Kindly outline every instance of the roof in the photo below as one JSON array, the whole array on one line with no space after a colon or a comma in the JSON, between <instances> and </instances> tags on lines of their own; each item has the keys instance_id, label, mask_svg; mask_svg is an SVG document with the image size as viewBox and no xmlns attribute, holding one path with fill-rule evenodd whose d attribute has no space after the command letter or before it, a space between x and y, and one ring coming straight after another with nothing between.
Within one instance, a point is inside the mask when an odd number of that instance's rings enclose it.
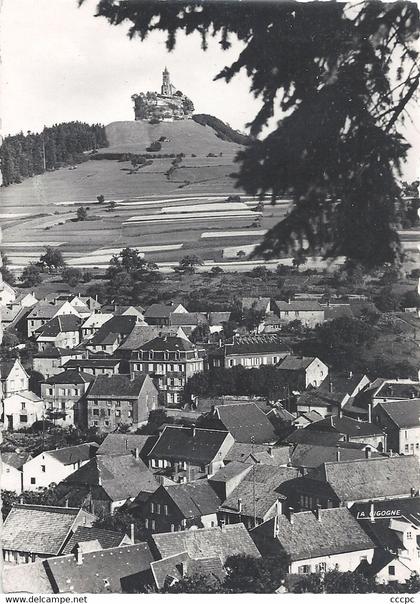
<instances>
[{"instance_id":1,"label":"roof","mask_svg":"<svg viewBox=\"0 0 420 604\"><path fill-rule=\"evenodd\" d=\"M150 471L141 459L136 459L132 454L115 456L103 455L93 458L64 480L63 483L70 485L74 485L86 487L92 490L93 487L99 487L98 491L102 492L112 501L120 501L135 497L142 491L151 493L157 489L158 485Z\"/></svg>"},{"instance_id":2,"label":"roof","mask_svg":"<svg viewBox=\"0 0 420 604\"><path fill-rule=\"evenodd\" d=\"M225 461L229 467L232 463L237 462L253 463L253 461L257 461L266 465L280 465L287 464L289 459L289 446L277 447L269 447L265 445L246 443L237 443L235 442L225 457Z\"/></svg>"},{"instance_id":3,"label":"roof","mask_svg":"<svg viewBox=\"0 0 420 604\"><path fill-rule=\"evenodd\" d=\"M262 353L278 352L279 354L283 353L287 354L290 350L288 346L284 343L283 339L274 334L260 334L262 335L242 336L234 336L232 343L225 344L225 351L227 355L235 354Z\"/></svg>"},{"instance_id":4,"label":"roof","mask_svg":"<svg viewBox=\"0 0 420 604\"><path fill-rule=\"evenodd\" d=\"M172 304L153 304L149 306L145 312L145 318L169 318L170 316L179 305L180 304L176 304L170 303Z\"/></svg>"},{"instance_id":5,"label":"roof","mask_svg":"<svg viewBox=\"0 0 420 604\"><path fill-rule=\"evenodd\" d=\"M349 552L359 551L374 548L374 544L357 522L346 507L319 510L319 520L313 511L300 512L292 514L292 523L289 518L282 514L265 522L251 531L251 535L264 554L269 548L273 553L284 550L292 562L302 560L324 556L329 556ZM274 531L276 527L279 535L274 539Z\"/></svg>"},{"instance_id":6,"label":"roof","mask_svg":"<svg viewBox=\"0 0 420 604\"><path fill-rule=\"evenodd\" d=\"M67 370L69 369L73 369L98 368L115 368L120 363L120 359L114 358L90 358L88 359L72 359L68 361L63 365L63 369Z\"/></svg>"},{"instance_id":7,"label":"roof","mask_svg":"<svg viewBox=\"0 0 420 604\"><path fill-rule=\"evenodd\" d=\"M117 336L127 336L130 334L137 322L137 317L132 315L118 315L114 316L103 324L88 342L88 346L93 346L105 344L110 338L111 340Z\"/></svg>"},{"instance_id":8,"label":"roof","mask_svg":"<svg viewBox=\"0 0 420 604\"><path fill-rule=\"evenodd\" d=\"M82 329L100 327L114 316L112 313L105 313L99 312L101 313L95 313L91 315L84 321L82 325Z\"/></svg>"},{"instance_id":9,"label":"roof","mask_svg":"<svg viewBox=\"0 0 420 604\"><path fill-rule=\"evenodd\" d=\"M405 383L392 380L387 380L382 383L374 394L374 398L403 399L411 399L413 396L417 398L420 394L420 382L409 383Z\"/></svg>"},{"instance_id":10,"label":"roof","mask_svg":"<svg viewBox=\"0 0 420 604\"><path fill-rule=\"evenodd\" d=\"M52 319L56 314L62 305L63 304L59 304L59 305L40 302L33 307L28 315L28 319Z\"/></svg>"},{"instance_id":11,"label":"roof","mask_svg":"<svg viewBox=\"0 0 420 604\"><path fill-rule=\"evenodd\" d=\"M20 365L20 361L17 359L13 359L9 360L4 360L0 361L0 378L3 379L7 379L16 362Z\"/></svg>"},{"instance_id":12,"label":"roof","mask_svg":"<svg viewBox=\"0 0 420 604\"><path fill-rule=\"evenodd\" d=\"M308 444L296 444L291 454L291 463L294 467L315 468L319 466L324 462L337 461L337 455L343 461L362 459L366 458L366 450L337 445L331 446ZM370 455L378 458L381 454L375 451L371 451Z\"/></svg>"},{"instance_id":13,"label":"roof","mask_svg":"<svg viewBox=\"0 0 420 604\"><path fill-rule=\"evenodd\" d=\"M194 518L216 513L221 503L221 500L207 480L202 479L189 483L163 487L185 518Z\"/></svg>"},{"instance_id":14,"label":"roof","mask_svg":"<svg viewBox=\"0 0 420 604\"><path fill-rule=\"evenodd\" d=\"M35 333L39 337L39 336L46 337L57 337L60 333L78 331L81 321L79 317L75 315L70 314L68 315L61 315L53 318L37 329Z\"/></svg>"},{"instance_id":15,"label":"roof","mask_svg":"<svg viewBox=\"0 0 420 604\"><path fill-rule=\"evenodd\" d=\"M346 394L353 395L354 391L358 386L365 376L366 374L349 372L351 373L343 374L330 373L319 386L319 390L324 391L329 391L332 386L332 391Z\"/></svg>"},{"instance_id":16,"label":"roof","mask_svg":"<svg viewBox=\"0 0 420 604\"><path fill-rule=\"evenodd\" d=\"M417 456L394 456L392 457L380 457L361 460L330 462L325 463L316 470L314 470L313 477L328 483L341 501L356 501L409 494L412 487L418 490L420 483L420 466Z\"/></svg>"},{"instance_id":17,"label":"roof","mask_svg":"<svg viewBox=\"0 0 420 604\"><path fill-rule=\"evenodd\" d=\"M308 423L312 423L319 420L323 418L323 416L318 412L314 410L312 410L312 411L300 413L296 419L295 417L293 423L298 423L301 417L308 421Z\"/></svg>"},{"instance_id":18,"label":"roof","mask_svg":"<svg viewBox=\"0 0 420 604\"><path fill-rule=\"evenodd\" d=\"M46 571L44 560L38 558L37 562L25 564L9 564L3 565L2 572L2 590L4 593L17 592L36 593L41 594L54 593Z\"/></svg>"},{"instance_id":19,"label":"roof","mask_svg":"<svg viewBox=\"0 0 420 604\"><path fill-rule=\"evenodd\" d=\"M294 371L303 370L310 366L312 362L316 360L316 357L308 357L292 355L288 355L281 361L279 365L279 369L284 370Z\"/></svg>"},{"instance_id":20,"label":"roof","mask_svg":"<svg viewBox=\"0 0 420 604\"><path fill-rule=\"evenodd\" d=\"M49 455L64 465L68 465L87 460L91 458L95 455L99 445L95 441L67 447L43 452ZM39 454L43 456L43 453Z\"/></svg>"},{"instance_id":21,"label":"roof","mask_svg":"<svg viewBox=\"0 0 420 604\"><path fill-rule=\"evenodd\" d=\"M388 416L398 428L409 428L417 426L420 426L420 399L408 399L410 400L390 401L377 404Z\"/></svg>"},{"instance_id":22,"label":"roof","mask_svg":"<svg viewBox=\"0 0 420 604\"><path fill-rule=\"evenodd\" d=\"M196 346L192 344L189 340L180 337L168 335L170 336L164 336L160 337L158 336L142 345L141 348L142 350L165 351L179 351L177 350L190 351L196 349Z\"/></svg>"},{"instance_id":23,"label":"roof","mask_svg":"<svg viewBox=\"0 0 420 604\"><path fill-rule=\"evenodd\" d=\"M49 384L81 384L91 382L96 378L92 374L76 370L70 369L72 370L66 370L58 374L54 375L44 381Z\"/></svg>"},{"instance_id":24,"label":"roof","mask_svg":"<svg viewBox=\"0 0 420 604\"><path fill-rule=\"evenodd\" d=\"M209 318L209 325L212 326L220 325L224 323L229 321L231 315L231 311L222 311L220 312L210 312L208 316Z\"/></svg>"},{"instance_id":25,"label":"roof","mask_svg":"<svg viewBox=\"0 0 420 604\"><path fill-rule=\"evenodd\" d=\"M379 527L383 527L388 524L393 516L385 514L388 511L393 512L397 511L398 515L394 516L420 528L420 496L393 499L392 498L382 501L375 501L373 504L375 522ZM361 518L366 519L370 519L370 510L371 504L370 503L355 503L351 509L352 513L360 520Z\"/></svg>"},{"instance_id":26,"label":"roof","mask_svg":"<svg viewBox=\"0 0 420 604\"><path fill-rule=\"evenodd\" d=\"M289 302L281 301L275 301L275 305L279 311L285 311L316 312L324 312L324 308L317 301L313 300L293 300Z\"/></svg>"},{"instance_id":27,"label":"roof","mask_svg":"<svg viewBox=\"0 0 420 604\"><path fill-rule=\"evenodd\" d=\"M202 324L208 324L208 319L204 313L197 312L187 313L171 313L170 318L171 325L190 326L196 326Z\"/></svg>"},{"instance_id":28,"label":"roof","mask_svg":"<svg viewBox=\"0 0 420 604\"><path fill-rule=\"evenodd\" d=\"M242 300L242 309L249 309L253 308L257 311L264 312L270 307L271 301L269 297L243 297Z\"/></svg>"},{"instance_id":29,"label":"roof","mask_svg":"<svg viewBox=\"0 0 420 604\"><path fill-rule=\"evenodd\" d=\"M54 558L49 558L45 563L48 567L52 583L56 586L55 593L119 593L131 591L138 582L140 575L149 570L153 557L146 542L138 544L106 549L93 552L84 553L82 563L78 565L75 555L71 554Z\"/></svg>"},{"instance_id":30,"label":"roof","mask_svg":"<svg viewBox=\"0 0 420 604\"><path fill-rule=\"evenodd\" d=\"M186 551L181 553L150 563L157 589L163 589L167 580L180 579L187 576L191 577L194 575L205 575L207 580L212 578L216 581L221 581L226 573L219 556L211 558L205 558L198 560L193 560Z\"/></svg>"},{"instance_id":31,"label":"roof","mask_svg":"<svg viewBox=\"0 0 420 604\"><path fill-rule=\"evenodd\" d=\"M329 432L304 429L299 428L283 439L289 443L299 443L319 445L330 446L334 446L338 442L343 440L343 436L338 432Z\"/></svg>"},{"instance_id":32,"label":"roof","mask_svg":"<svg viewBox=\"0 0 420 604\"><path fill-rule=\"evenodd\" d=\"M163 458L169 460L185 460L202 465L207 464L213 461L229 434L227 431L183 427L179 426L166 426L156 443L148 455L149 458Z\"/></svg>"},{"instance_id":33,"label":"roof","mask_svg":"<svg viewBox=\"0 0 420 604\"><path fill-rule=\"evenodd\" d=\"M134 453L136 448L138 449L140 455L148 453L150 449L156 441L157 437L151 435L135 434L109 433L105 438L97 451L97 455L125 455L128 453Z\"/></svg>"},{"instance_id":34,"label":"roof","mask_svg":"<svg viewBox=\"0 0 420 604\"><path fill-rule=\"evenodd\" d=\"M53 346L48 346L44 349L34 354L34 358L60 358L63 356L74 356L81 353L76 350L69 349Z\"/></svg>"},{"instance_id":35,"label":"roof","mask_svg":"<svg viewBox=\"0 0 420 604\"><path fill-rule=\"evenodd\" d=\"M248 473L252 469L252 464L248 463L249 464L238 461L232 461L225 466L221 467L216 473L211 476L210 482L225 483L232 479Z\"/></svg>"},{"instance_id":36,"label":"roof","mask_svg":"<svg viewBox=\"0 0 420 604\"><path fill-rule=\"evenodd\" d=\"M79 526L69 540L63 550L63 555L71 553L78 543L96 540L98 541L102 549L106 549L120 546L123 540L126 535L125 532L120 532L99 528L93 527Z\"/></svg>"},{"instance_id":37,"label":"roof","mask_svg":"<svg viewBox=\"0 0 420 604\"><path fill-rule=\"evenodd\" d=\"M275 433L274 427L261 409L255 403L238 403L240 404L223 405L216 407L216 414L225 427L232 435L236 442L255 443L259 444L264 443L275 443L278 439Z\"/></svg>"},{"instance_id":38,"label":"roof","mask_svg":"<svg viewBox=\"0 0 420 604\"><path fill-rule=\"evenodd\" d=\"M60 551L81 510L76 508L22 504L14 504L4 522L2 529L2 548L47 555L57 555Z\"/></svg>"},{"instance_id":39,"label":"roof","mask_svg":"<svg viewBox=\"0 0 420 604\"><path fill-rule=\"evenodd\" d=\"M22 467L32 456L30 452L19 452L1 452L1 459L2 463L10 466L18 470L20 470Z\"/></svg>"},{"instance_id":40,"label":"roof","mask_svg":"<svg viewBox=\"0 0 420 604\"><path fill-rule=\"evenodd\" d=\"M206 558L219 557L223 564L229 556L242 554L260 558L260 554L242 522L237 524L227 525L223 527L218 527L199 529L192 531L185 531L156 534L152 536L153 543L162 559L171 556L184 552L188 553L190 557L196 560Z\"/></svg>"},{"instance_id":41,"label":"roof","mask_svg":"<svg viewBox=\"0 0 420 604\"><path fill-rule=\"evenodd\" d=\"M120 345L119 350L135 350L141 348L146 343L162 334L172 335L175 336L179 335L179 327L175 326L140 325L136 325L125 341Z\"/></svg>"},{"instance_id":42,"label":"roof","mask_svg":"<svg viewBox=\"0 0 420 604\"><path fill-rule=\"evenodd\" d=\"M305 428L306 430L325 431L331 432L334 431L344 434L350 437L384 436L384 432L378 425L365 421L361 421L347 417L331 416L312 423Z\"/></svg>"},{"instance_id":43,"label":"roof","mask_svg":"<svg viewBox=\"0 0 420 604\"><path fill-rule=\"evenodd\" d=\"M297 406L300 407L332 407L330 406L340 407L344 399L347 395L344 393L334 391L332 392L319 390L321 389L310 388L309 389L301 393L297 401Z\"/></svg>"},{"instance_id":44,"label":"roof","mask_svg":"<svg viewBox=\"0 0 420 604\"><path fill-rule=\"evenodd\" d=\"M108 375L99 375L94 378L94 382L91 387L88 393L88 398L100 397L105 398L138 398L145 382L149 378L147 374L140 373L136 373L133 379L125 375L120 374Z\"/></svg>"}]
</instances>

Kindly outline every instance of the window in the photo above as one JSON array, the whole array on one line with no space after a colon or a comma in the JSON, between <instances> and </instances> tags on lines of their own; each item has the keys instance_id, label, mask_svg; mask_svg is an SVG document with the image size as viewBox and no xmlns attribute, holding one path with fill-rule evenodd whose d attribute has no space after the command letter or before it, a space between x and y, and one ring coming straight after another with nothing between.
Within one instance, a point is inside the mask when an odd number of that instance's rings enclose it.
<instances>
[{"instance_id":1,"label":"window","mask_svg":"<svg viewBox=\"0 0 420 604\"><path fill-rule=\"evenodd\" d=\"M45 473L46 471L46 467L45 465L41 465L41 471Z\"/></svg>"},{"instance_id":2,"label":"window","mask_svg":"<svg viewBox=\"0 0 420 604\"><path fill-rule=\"evenodd\" d=\"M111 409L108 409L107 412L108 416L111 416Z\"/></svg>"},{"instance_id":3,"label":"window","mask_svg":"<svg viewBox=\"0 0 420 604\"><path fill-rule=\"evenodd\" d=\"M326 562L320 562L315 566L315 570L317 573L326 572Z\"/></svg>"},{"instance_id":4,"label":"window","mask_svg":"<svg viewBox=\"0 0 420 604\"><path fill-rule=\"evenodd\" d=\"M110 424L111 423L107 420L104 421L105 426L109 426Z\"/></svg>"},{"instance_id":5,"label":"window","mask_svg":"<svg viewBox=\"0 0 420 604\"><path fill-rule=\"evenodd\" d=\"M161 513L161 506L160 504L156 504L156 513L159 514Z\"/></svg>"},{"instance_id":6,"label":"window","mask_svg":"<svg viewBox=\"0 0 420 604\"><path fill-rule=\"evenodd\" d=\"M99 409L93 409L92 411L93 415L94 415L98 416L99 414Z\"/></svg>"},{"instance_id":7,"label":"window","mask_svg":"<svg viewBox=\"0 0 420 604\"><path fill-rule=\"evenodd\" d=\"M27 403L23 402L21 404L21 409L24 410L25 410L26 406L26 404Z\"/></svg>"},{"instance_id":8,"label":"window","mask_svg":"<svg viewBox=\"0 0 420 604\"><path fill-rule=\"evenodd\" d=\"M311 569L310 565L302 565L298 567L298 574L309 574L311 570Z\"/></svg>"},{"instance_id":9,"label":"window","mask_svg":"<svg viewBox=\"0 0 420 604\"><path fill-rule=\"evenodd\" d=\"M412 533L413 532L409 531L407 533L407 539L412 539Z\"/></svg>"},{"instance_id":10,"label":"window","mask_svg":"<svg viewBox=\"0 0 420 604\"><path fill-rule=\"evenodd\" d=\"M394 576L395 576L395 566L392 565L388 567L388 571L389 575Z\"/></svg>"},{"instance_id":11,"label":"window","mask_svg":"<svg viewBox=\"0 0 420 604\"><path fill-rule=\"evenodd\" d=\"M98 422L99 423L96 419L93 423L94 423L94 426L98 426Z\"/></svg>"},{"instance_id":12,"label":"window","mask_svg":"<svg viewBox=\"0 0 420 604\"><path fill-rule=\"evenodd\" d=\"M416 443L416 449L419 449L419 443Z\"/></svg>"},{"instance_id":13,"label":"window","mask_svg":"<svg viewBox=\"0 0 420 604\"><path fill-rule=\"evenodd\" d=\"M408 433L406 429L405 431L405 437L407 440L408 437Z\"/></svg>"},{"instance_id":14,"label":"window","mask_svg":"<svg viewBox=\"0 0 420 604\"><path fill-rule=\"evenodd\" d=\"M127 417L132 417L132 412L133 411L129 410L127 415L129 416Z\"/></svg>"},{"instance_id":15,"label":"window","mask_svg":"<svg viewBox=\"0 0 420 604\"><path fill-rule=\"evenodd\" d=\"M150 526L151 530L155 530L156 528L156 524L155 520L152 519L150 523Z\"/></svg>"},{"instance_id":16,"label":"window","mask_svg":"<svg viewBox=\"0 0 420 604\"><path fill-rule=\"evenodd\" d=\"M35 477L31 477L30 481L30 485L31 484L35 485L36 483L36 479Z\"/></svg>"},{"instance_id":17,"label":"window","mask_svg":"<svg viewBox=\"0 0 420 604\"><path fill-rule=\"evenodd\" d=\"M20 415L20 422L23 423L27 423L28 420L27 415Z\"/></svg>"},{"instance_id":18,"label":"window","mask_svg":"<svg viewBox=\"0 0 420 604\"><path fill-rule=\"evenodd\" d=\"M409 451L409 446L407 443L405 446L405 452L408 453Z\"/></svg>"},{"instance_id":19,"label":"window","mask_svg":"<svg viewBox=\"0 0 420 604\"><path fill-rule=\"evenodd\" d=\"M152 502L151 501L150 508L151 513L155 513L155 504L156 503Z\"/></svg>"},{"instance_id":20,"label":"window","mask_svg":"<svg viewBox=\"0 0 420 604\"><path fill-rule=\"evenodd\" d=\"M47 390L47 394L51 396L54 394L54 389L52 388L48 388Z\"/></svg>"},{"instance_id":21,"label":"window","mask_svg":"<svg viewBox=\"0 0 420 604\"><path fill-rule=\"evenodd\" d=\"M168 506L169 505L164 505L163 508L165 517L166 515L167 517L169 513Z\"/></svg>"},{"instance_id":22,"label":"window","mask_svg":"<svg viewBox=\"0 0 420 604\"><path fill-rule=\"evenodd\" d=\"M117 409L115 412L115 416L117 417L121 417L121 411Z\"/></svg>"}]
</instances>

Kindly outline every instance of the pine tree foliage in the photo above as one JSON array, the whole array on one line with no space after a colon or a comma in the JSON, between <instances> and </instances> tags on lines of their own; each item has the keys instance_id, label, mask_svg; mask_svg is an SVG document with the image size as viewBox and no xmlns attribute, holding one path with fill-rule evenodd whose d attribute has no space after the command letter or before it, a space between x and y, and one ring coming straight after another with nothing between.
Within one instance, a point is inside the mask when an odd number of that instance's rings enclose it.
<instances>
[{"instance_id":1,"label":"pine tree foliage","mask_svg":"<svg viewBox=\"0 0 420 604\"><path fill-rule=\"evenodd\" d=\"M401 250L396 230L397 208L401 201L397 181L408 147L398 129L415 97L419 82L418 54L414 47L419 34L419 10L414 2L379 2L370 0L348 4L340 2L271 2L208 0L181 0L176 2L101 0L97 6L97 15L105 17L114 25L130 21L129 35L143 40L153 31L167 32L167 50L175 48L177 34L201 33L203 50L207 48L208 36L216 37L223 49L230 48L233 37L245 45L235 61L215 76L229 81L243 70L250 80L250 92L263 103L250 126L251 135L256 138L279 109L283 117L269 136L257 139L239 155L238 184L249 194L269 195L274 203L279 196L285 195L292 198L293 206L287 217L269 231L255 253L268 259L299 248L333 257L343 254L369 267L400 260Z\"/></svg>"}]
</instances>

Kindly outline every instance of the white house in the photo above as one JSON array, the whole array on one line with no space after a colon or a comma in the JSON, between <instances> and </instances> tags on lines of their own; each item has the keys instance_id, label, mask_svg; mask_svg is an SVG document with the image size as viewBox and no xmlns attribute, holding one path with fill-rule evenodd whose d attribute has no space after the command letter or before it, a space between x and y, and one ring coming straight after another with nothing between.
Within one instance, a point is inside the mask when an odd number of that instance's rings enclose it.
<instances>
[{"instance_id":1,"label":"white house","mask_svg":"<svg viewBox=\"0 0 420 604\"><path fill-rule=\"evenodd\" d=\"M45 451L27 462L23 466L23 490L29 490L34 491L39 489L48 487L53 483L57 484L69 476L95 456L98 445L95 441L82 444L49 451Z\"/></svg>"},{"instance_id":2,"label":"white house","mask_svg":"<svg viewBox=\"0 0 420 604\"><path fill-rule=\"evenodd\" d=\"M1 485L2 491L12 491L18 494L22 493L23 481L23 475L22 468L25 462L31 459L31 454L27 452L21 452L17 450L13 452L1 452Z\"/></svg>"},{"instance_id":3,"label":"white house","mask_svg":"<svg viewBox=\"0 0 420 604\"><path fill-rule=\"evenodd\" d=\"M55 317L63 315L74 315L80 318L80 315L74 306L67 301L60 304L47 303L43 301L41 301L35 305L27 317L27 334L29 339L37 329Z\"/></svg>"},{"instance_id":4,"label":"white house","mask_svg":"<svg viewBox=\"0 0 420 604\"><path fill-rule=\"evenodd\" d=\"M288 355L282 360L278 366L279 371L283 373L288 382L291 387L299 389L305 389L310 386L318 387L325 379L328 375L329 370L328 366L316 357L308 357L292 355Z\"/></svg>"},{"instance_id":5,"label":"white house","mask_svg":"<svg viewBox=\"0 0 420 604\"><path fill-rule=\"evenodd\" d=\"M0 285L0 306L5 306L12 303L16 298L16 293L14 289L14 288L4 281L2 281Z\"/></svg>"},{"instance_id":6,"label":"white house","mask_svg":"<svg viewBox=\"0 0 420 604\"><path fill-rule=\"evenodd\" d=\"M27 391L29 388L29 376L18 358L0 362L0 377L2 389L2 393L4 397L10 396L12 394Z\"/></svg>"},{"instance_id":7,"label":"white house","mask_svg":"<svg viewBox=\"0 0 420 604\"><path fill-rule=\"evenodd\" d=\"M420 458L420 398L395 401L389 401L380 403L375 406L372 413L373 421L382 428L386 430L388 449L392 450L401 454L414 454Z\"/></svg>"},{"instance_id":8,"label":"white house","mask_svg":"<svg viewBox=\"0 0 420 604\"><path fill-rule=\"evenodd\" d=\"M91 339L103 324L105 323L113 317L112 313L101 313L97 312L89 316L84 322L81 327L81 331L82 339L85 340Z\"/></svg>"},{"instance_id":9,"label":"white house","mask_svg":"<svg viewBox=\"0 0 420 604\"><path fill-rule=\"evenodd\" d=\"M45 410L44 401L31 391L27 390L19 393L14 393L9 396L4 398L3 402L4 416L4 422L6 430L13 430L31 427L37 421L42 420Z\"/></svg>"}]
</instances>

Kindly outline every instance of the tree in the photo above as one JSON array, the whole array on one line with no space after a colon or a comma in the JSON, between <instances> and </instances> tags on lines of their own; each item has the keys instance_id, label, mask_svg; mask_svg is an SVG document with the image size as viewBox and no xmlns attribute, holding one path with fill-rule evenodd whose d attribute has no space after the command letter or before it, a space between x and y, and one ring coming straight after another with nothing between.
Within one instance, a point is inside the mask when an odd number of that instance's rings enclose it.
<instances>
[{"instance_id":1,"label":"tree","mask_svg":"<svg viewBox=\"0 0 420 604\"><path fill-rule=\"evenodd\" d=\"M78 221L82 221L86 220L87 216L87 208L80 206L77 210L77 219Z\"/></svg>"},{"instance_id":2,"label":"tree","mask_svg":"<svg viewBox=\"0 0 420 604\"><path fill-rule=\"evenodd\" d=\"M188 255L179 260L179 265L176 270L180 272L187 273L194 273L197 266L200 266L204 264L203 260L196 255Z\"/></svg>"},{"instance_id":3,"label":"tree","mask_svg":"<svg viewBox=\"0 0 420 604\"><path fill-rule=\"evenodd\" d=\"M361 573L357 572L341 572L334 570L329 571L324 574L311 574L304 577L298 581L293 589L294 593L373 593L378 591L378 587L374 579L366 577Z\"/></svg>"},{"instance_id":4,"label":"tree","mask_svg":"<svg viewBox=\"0 0 420 604\"><path fill-rule=\"evenodd\" d=\"M293 258L292 263L295 268L299 270L300 266L306 264L307 260L307 258L303 250L299 250L294 254Z\"/></svg>"},{"instance_id":5,"label":"tree","mask_svg":"<svg viewBox=\"0 0 420 604\"><path fill-rule=\"evenodd\" d=\"M220 266L215 266L211 268L210 274L214 276L217 276L225 272L224 271Z\"/></svg>"},{"instance_id":6,"label":"tree","mask_svg":"<svg viewBox=\"0 0 420 604\"><path fill-rule=\"evenodd\" d=\"M307 241L311 252L318 251L327 256L345 255L369 267L400 260L401 251L396 226L396 205L400 198L400 189L396 180L408 148L398 129L418 89L420 77L415 46L419 27L419 10L414 2L360 2L349 7L346 3L302 3L288 2L254 3L223 3L181 0L175 4L150 2L139 4L110 0L98 3L97 14L116 26L128 20L130 36L140 35L142 41L154 30L167 31L167 50L174 49L178 32L200 31L203 49L207 48L208 34L219 38L222 49L231 48L231 38L237 37L244 46L233 64L225 67L216 77L228 81L243 70L250 79L250 91L263 102L250 127L251 135L256 138L279 109L283 114L275 129L262 140L254 138L249 146L239 154L238 184L249 194L262 196L269 194L274 204L280 194L290 195L294 201L290 213L269 231L254 253L272 258L292 248L296 241Z\"/></svg>"},{"instance_id":7,"label":"tree","mask_svg":"<svg viewBox=\"0 0 420 604\"><path fill-rule=\"evenodd\" d=\"M25 267L22 273L21 279L24 287L31 287L39 285L42 281L41 269L34 263L29 263L29 265Z\"/></svg>"},{"instance_id":8,"label":"tree","mask_svg":"<svg viewBox=\"0 0 420 604\"><path fill-rule=\"evenodd\" d=\"M1 253L0 272L1 276L2 274L2 279L7 283L12 286L14 285L16 280L14 275L9 268L10 263L8 258L6 254L2 251Z\"/></svg>"},{"instance_id":9,"label":"tree","mask_svg":"<svg viewBox=\"0 0 420 604\"><path fill-rule=\"evenodd\" d=\"M69 284L71 287L75 287L77 285L82 281L84 276L82 271L78 268L74 267L66 267L62 273L62 278L64 282Z\"/></svg>"},{"instance_id":10,"label":"tree","mask_svg":"<svg viewBox=\"0 0 420 604\"><path fill-rule=\"evenodd\" d=\"M242 250L239 250L236 255L239 259L242 259L246 256L246 252Z\"/></svg>"},{"instance_id":11,"label":"tree","mask_svg":"<svg viewBox=\"0 0 420 604\"><path fill-rule=\"evenodd\" d=\"M126 510L120 508L112 515L104 515L95 521L93 525L94 527L101 528L124 533L130 536L131 532L131 525L134 524L134 536L137 542L140 541L144 541L147 537L147 531L145 531L144 522L135 517Z\"/></svg>"},{"instance_id":12,"label":"tree","mask_svg":"<svg viewBox=\"0 0 420 604\"><path fill-rule=\"evenodd\" d=\"M114 211L116 207L116 202L114 201L110 201L108 205L109 211Z\"/></svg>"},{"instance_id":13,"label":"tree","mask_svg":"<svg viewBox=\"0 0 420 604\"><path fill-rule=\"evenodd\" d=\"M65 262L62 253L58 248L47 246L45 253L40 256L39 262L50 270L56 270L65 266Z\"/></svg>"},{"instance_id":14,"label":"tree","mask_svg":"<svg viewBox=\"0 0 420 604\"><path fill-rule=\"evenodd\" d=\"M102 194L97 196L97 200L99 204L103 204L105 200L104 194L103 196Z\"/></svg>"}]
</instances>

